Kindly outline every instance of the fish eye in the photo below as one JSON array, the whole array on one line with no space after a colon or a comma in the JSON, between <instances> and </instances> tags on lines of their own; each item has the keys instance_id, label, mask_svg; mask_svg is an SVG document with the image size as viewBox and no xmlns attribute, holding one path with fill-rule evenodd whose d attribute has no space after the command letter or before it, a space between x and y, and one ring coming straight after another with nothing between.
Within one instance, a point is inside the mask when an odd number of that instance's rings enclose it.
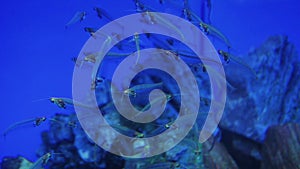
<instances>
[{"instance_id":1,"label":"fish eye","mask_svg":"<svg viewBox=\"0 0 300 169\"><path fill-rule=\"evenodd\" d=\"M104 82L104 78L102 77L97 77L96 80L97 83L101 83Z\"/></svg>"}]
</instances>

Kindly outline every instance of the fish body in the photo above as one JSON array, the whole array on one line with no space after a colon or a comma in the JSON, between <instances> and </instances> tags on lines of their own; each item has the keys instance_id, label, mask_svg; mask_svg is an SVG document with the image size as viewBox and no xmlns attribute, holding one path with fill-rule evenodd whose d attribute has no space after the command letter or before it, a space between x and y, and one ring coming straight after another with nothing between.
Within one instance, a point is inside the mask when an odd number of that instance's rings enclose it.
<instances>
[{"instance_id":1,"label":"fish body","mask_svg":"<svg viewBox=\"0 0 300 169\"><path fill-rule=\"evenodd\" d=\"M134 0L135 6L136 6L136 10L137 12L141 12L145 11L145 7L144 4L143 4L138 0Z\"/></svg>"},{"instance_id":2,"label":"fish body","mask_svg":"<svg viewBox=\"0 0 300 169\"><path fill-rule=\"evenodd\" d=\"M128 89L124 90L124 94L126 94L131 95L135 97L136 96L136 92L139 90L153 88L158 87L164 84L161 82L160 83L148 84L143 84L134 86Z\"/></svg>"},{"instance_id":3,"label":"fish body","mask_svg":"<svg viewBox=\"0 0 300 169\"><path fill-rule=\"evenodd\" d=\"M55 104L60 108L66 109L64 108L66 108L66 104L70 102L69 101L67 102L66 103L66 99L62 98L51 97L50 100L51 102ZM72 102L71 104L73 104Z\"/></svg>"},{"instance_id":4,"label":"fish body","mask_svg":"<svg viewBox=\"0 0 300 169\"><path fill-rule=\"evenodd\" d=\"M55 104L59 107L65 109L66 107L66 105L70 105L77 106L85 108L92 108L84 104L77 101L72 100L74 99L68 98L62 98L52 97L51 96L50 101Z\"/></svg>"},{"instance_id":5,"label":"fish body","mask_svg":"<svg viewBox=\"0 0 300 169\"><path fill-rule=\"evenodd\" d=\"M134 39L136 47L137 53L138 57L137 55L136 66L140 57L140 41L139 36L136 32L134 35Z\"/></svg>"},{"instance_id":6,"label":"fish body","mask_svg":"<svg viewBox=\"0 0 300 169\"><path fill-rule=\"evenodd\" d=\"M67 122L55 119L56 118L49 118L49 121L51 121L61 125L70 127L75 128L77 127L77 125L75 121L71 121Z\"/></svg>"},{"instance_id":7,"label":"fish body","mask_svg":"<svg viewBox=\"0 0 300 169\"><path fill-rule=\"evenodd\" d=\"M207 13L207 19L208 23L211 23L211 16L212 4L211 0L206 0L206 6L208 10Z\"/></svg>"},{"instance_id":8,"label":"fish body","mask_svg":"<svg viewBox=\"0 0 300 169\"><path fill-rule=\"evenodd\" d=\"M146 22L151 24L158 23L168 27L171 29L172 29L181 36L182 39L184 39L183 33L180 31L181 30L169 21L160 16L151 8L142 4L138 1L136 1L137 11L139 12L143 12L142 16L143 15L146 19Z\"/></svg>"},{"instance_id":9,"label":"fish body","mask_svg":"<svg viewBox=\"0 0 300 169\"><path fill-rule=\"evenodd\" d=\"M35 118L24 120L14 123L7 128L4 132L3 135L5 136L11 131L16 128L32 123L34 127L38 126L47 119L45 118L47 117L37 117L39 118Z\"/></svg>"},{"instance_id":10,"label":"fish body","mask_svg":"<svg viewBox=\"0 0 300 169\"><path fill-rule=\"evenodd\" d=\"M80 12L76 12L72 19L65 25L65 28L67 28L71 25L75 24L75 23L83 21L86 17L86 12L82 11L78 11Z\"/></svg>"},{"instance_id":11,"label":"fish body","mask_svg":"<svg viewBox=\"0 0 300 169\"><path fill-rule=\"evenodd\" d=\"M222 41L227 45L228 49L232 47L230 42L229 42L228 38L217 29L211 25L207 24L203 22L199 24L201 28L202 28L205 33L210 34L218 38Z\"/></svg>"},{"instance_id":12,"label":"fish body","mask_svg":"<svg viewBox=\"0 0 300 169\"><path fill-rule=\"evenodd\" d=\"M117 57L128 56L132 54L133 53L117 53L113 52L109 52L105 55L108 56L113 56Z\"/></svg>"},{"instance_id":13,"label":"fish body","mask_svg":"<svg viewBox=\"0 0 300 169\"><path fill-rule=\"evenodd\" d=\"M166 99L166 103L170 101L175 97L173 96L177 96L181 94L174 94L176 95L168 94L166 96L162 97L155 98L152 102L147 104L141 111L142 112L146 111L146 110L150 109L151 105L152 105L158 102L164 100L162 99ZM165 127L167 127L166 125Z\"/></svg>"},{"instance_id":14,"label":"fish body","mask_svg":"<svg viewBox=\"0 0 300 169\"><path fill-rule=\"evenodd\" d=\"M244 66L245 67L254 75L257 80L258 78L256 72L247 64L240 60L236 57L229 53L222 50L218 50L218 53L222 56L223 56L225 62L228 63L229 63L230 60L232 60L237 63Z\"/></svg>"},{"instance_id":15,"label":"fish body","mask_svg":"<svg viewBox=\"0 0 300 169\"><path fill-rule=\"evenodd\" d=\"M200 26L203 30L202 25L205 24L203 20L202 20L200 16L199 16L187 6L185 4L183 11L185 14L185 15L189 14L191 18L191 21L193 17L196 21L196 24L200 25Z\"/></svg>"},{"instance_id":16,"label":"fish body","mask_svg":"<svg viewBox=\"0 0 300 169\"><path fill-rule=\"evenodd\" d=\"M47 163L51 157L53 155L50 153L46 153L46 154L42 156L35 162L34 162L30 168L31 169L42 169Z\"/></svg>"},{"instance_id":17,"label":"fish body","mask_svg":"<svg viewBox=\"0 0 300 169\"><path fill-rule=\"evenodd\" d=\"M113 20L104 9L98 7L94 7L94 11L96 12L98 17L101 19L104 17L108 19L110 21L112 21Z\"/></svg>"},{"instance_id":18,"label":"fish body","mask_svg":"<svg viewBox=\"0 0 300 169\"><path fill-rule=\"evenodd\" d=\"M61 153L55 153L49 152L47 153L42 156L32 164L32 166L28 169L42 169L44 166L45 168L45 166L53 155L58 154L63 154Z\"/></svg>"},{"instance_id":19,"label":"fish body","mask_svg":"<svg viewBox=\"0 0 300 169\"><path fill-rule=\"evenodd\" d=\"M160 16L158 16L160 15L154 12L150 12L148 9L146 12L147 17L148 15L150 19L151 17L151 22L154 23L159 23L166 26L166 27L170 27L169 28L174 30L175 32L179 34L182 39L184 39L184 35L183 34L178 27L177 27L169 21Z\"/></svg>"},{"instance_id":20,"label":"fish body","mask_svg":"<svg viewBox=\"0 0 300 169\"><path fill-rule=\"evenodd\" d=\"M95 39L95 34L96 30L94 28L86 27L85 26L84 31L90 34L90 36L94 37Z\"/></svg>"},{"instance_id":21,"label":"fish body","mask_svg":"<svg viewBox=\"0 0 300 169\"><path fill-rule=\"evenodd\" d=\"M184 0L184 6L182 12L185 18L189 20L190 21L192 21L192 15L189 5L188 0Z\"/></svg>"},{"instance_id":22,"label":"fish body","mask_svg":"<svg viewBox=\"0 0 300 169\"><path fill-rule=\"evenodd\" d=\"M96 63L97 59L96 60L96 55L94 54L86 54L85 58L84 56L84 61L87 62Z\"/></svg>"}]
</instances>

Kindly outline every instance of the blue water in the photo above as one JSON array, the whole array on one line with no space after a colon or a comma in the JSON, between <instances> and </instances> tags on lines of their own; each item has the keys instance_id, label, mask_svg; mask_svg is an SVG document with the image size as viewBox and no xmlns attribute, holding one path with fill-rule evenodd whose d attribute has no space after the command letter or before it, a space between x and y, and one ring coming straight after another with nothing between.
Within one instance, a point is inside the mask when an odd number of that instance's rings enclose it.
<instances>
[{"instance_id":1,"label":"blue water","mask_svg":"<svg viewBox=\"0 0 300 169\"><path fill-rule=\"evenodd\" d=\"M71 98L73 64L71 58L76 57L89 36L82 28L87 26L100 27L105 24L107 20L99 20L92 9L95 5L107 10L114 19L133 12L134 6L132 1L116 0L112 1L90 0L75 0L49 1L31 0L29 1L8 1L2 2L0 13L1 48L0 53L1 58L0 77L1 81L0 85L1 91L0 132L4 131L9 125L17 121L42 116L50 116L56 113L69 113L72 109L63 110L46 100L42 101L37 100L52 96L67 97ZM290 41L294 42L299 52L300 46L300 24L297 19L300 14L298 0L267 0L263 1L237 0L218 1L212 0L213 5L211 21L218 28L229 38L237 53L246 54L252 48L259 46L270 36L276 34L284 34L289 36ZM35 153L41 143L40 132L48 128L48 124L46 123L34 128L30 126L16 130L8 134L6 138L0 138L0 160L4 156L11 156L22 155L31 160L37 160ZM72 25L69 29L65 29L65 24L72 18L76 11L88 11L87 19L80 23ZM174 12L173 7L168 5L168 1L162 6L155 1L148 1L148 5L155 6L159 11ZM200 0L190 0L190 6L196 12L200 13Z\"/></svg>"}]
</instances>

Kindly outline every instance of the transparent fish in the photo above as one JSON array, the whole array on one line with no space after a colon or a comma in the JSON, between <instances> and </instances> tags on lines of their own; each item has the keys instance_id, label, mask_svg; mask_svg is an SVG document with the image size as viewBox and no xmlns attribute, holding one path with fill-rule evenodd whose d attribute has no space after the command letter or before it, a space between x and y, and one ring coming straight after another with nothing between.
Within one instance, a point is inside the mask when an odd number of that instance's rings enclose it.
<instances>
[{"instance_id":1,"label":"transparent fish","mask_svg":"<svg viewBox=\"0 0 300 169\"><path fill-rule=\"evenodd\" d=\"M147 16L148 23L153 24L154 24L154 23L163 25L169 28L170 29L174 30L175 32L179 34L182 40L184 39L184 35L183 34L178 27L173 24L167 20L162 17L158 14L151 10L146 10L145 15L143 16Z\"/></svg>"},{"instance_id":2,"label":"transparent fish","mask_svg":"<svg viewBox=\"0 0 300 169\"><path fill-rule=\"evenodd\" d=\"M3 136L5 136L11 131L19 127L29 124L33 124L34 127L38 126L47 119L45 118L47 117L38 117L36 118L35 118L24 120L14 123L7 128L3 133Z\"/></svg>"},{"instance_id":3,"label":"transparent fish","mask_svg":"<svg viewBox=\"0 0 300 169\"><path fill-rule=\"evenodd\" d=\"M75 121L71 121L67 122L61 121L54 118L48 118L48 120L54 122L63 126L68 126L69 127L76 128L77 127L77 123Z\"/></svg>"},{"instance_id":4,"label":"transparent fish","mask_svg":"<svg viewBox=\"0 0 300 169\"><path fill-rule=\"evenodd\" d=\"M134 39L136 47L137 53L138 57L137 55L136 65L137 65L140 57L140 39L138 34L136 32L134 35Z\"/></svg>"},{"instance_id":5,"label":"transparent fish","mask_svg":"<svg viewBox=\"0 0 300 169\"><path fill-rule=\"evenodd\" d=\"M90 108L90 107L81 103L70 98L60 98L52 97L51 96L50 101L58 106L58 107L63 108L65 109L66 107L66 105L73 105L82 107L86 108Z\"/></svg>"},{"instance_id":6,"label":"transparent fish","mask_svg":"<svg viewBox=\"0 0 300 169\"><path fill-rule=\"evenodd\" d=\"M84 31L90 34L90 36L95 37L93 38L97 38L95 36L96 29L90 27L86 27L85 26Z\"/></svg>"},{"instance_id":7,"label":"transparent fish","mask_svg":"<svg viewBox=\"0 0 300 169\"><path fill-rule=\"evenodd\" d=\"M47 153L39 158L37 161L35 161L29 169L41 169L47 164L51 157L55 154L62 154L60 153L49 153L51 152Z\"/></svg>"},{"instance_id":8,"label":"transparent fish","mask_svg":"<svg viewBox=\"0 0 300 169\"><path fill-rule=\"evenodd\" d=\"M210 35L214 36L218 38L224 42L228 48L228 49L232 47L230 41L229 43L229 39L222 33L217 29L211 25L207 24L203 22L202 22L199 24L200 26L203 30L203 31L209 35Z\"/></svg>"},{"instance_id":9,"label":"transparent fish","mask_svg":"<svg viewBox=\"0 0 300 169\"><path fill-rule=\"evenodd\" d=\"M153 88L158 87L163 85L163 84L161 81L160 83L146 84L136 85L128 89L124 90L124 94L130 95L135 97L136 96L136 92L139 90Z\"/></svg>"},{"instance_id":10,"label":"transparent fish","mask_svg":"<svg viewBox=\"0 0 300 169\"><path fill-rule=\"evenodd\" d=\"M82 11L78 11L80 12L76 12L72 19L65 25L65 28L67 28L71 25L75 24L75 23L83 21L86 17L86 12Z\"/></svg>"},{"instance_id":11,"label":"transparent fish","mask_svg":"<svg viewBox=\"0 0 300 169\"><path fill-rule=\"evenodd\" d=\"M69 105L74 105L87 108L91 108L89 107L88 106L81 103L73 100L74 99L69 98L65 98L61 97L62 98L54 97L49 97L49 98L39 99L34 101L49 100L47 99L51 100L49 101L55 104L60 108L66 109L66 106Z\"/></svg>"},{"instance_id":12,"label":"transparent fish","mask_svg":"<svg viewBox=\"0 0 300 169\"><path fill-rule=\"evenodd\" d=\"M108 19L110 21L112 21L113 20L111 16L103 9L98 7L95 7L93 8L95 12L96 12L98 17L101 19L104 17Z\"/></svg>"},{"instance_id":13,"label":"transparent fish","mask_svg":"<svg viewBox=\"0 0 300 169\"><path fill-rule=\"evenodd\" d=\"M228 63L229 63L230 60L232 60L237 63L244 66L245 67L254 75L257 80L258 78L256 72L248 65L236 57L229 53L222 50L218 50L218 53L222 56L223 56L225 62Z\"/></svg>"}]
</instances>

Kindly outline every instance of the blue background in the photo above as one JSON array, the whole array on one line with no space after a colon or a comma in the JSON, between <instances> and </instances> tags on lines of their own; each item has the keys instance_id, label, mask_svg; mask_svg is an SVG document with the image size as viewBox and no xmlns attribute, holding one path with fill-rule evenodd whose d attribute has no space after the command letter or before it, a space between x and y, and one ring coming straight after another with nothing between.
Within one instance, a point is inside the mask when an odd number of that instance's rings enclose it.
<instances>
[{"instance_id":1,"label":"blue background","mask_svg":"<svg viewBox=\"0 0 300 169\"><path fill-rule=\"evenodd\" d=\"M10 124L22 120L42 116L50 117L56 113L71 113L72 109L63 110L46 100L38 102L34 100L55 96L71 98L73 63L70 58L76 57L89 36L82 28L89 26L97 28L105 24L107 20L99 20L92 9L95 5L105 9L115 18L131 13L135 7L131 0L113 0L109 1L99 0L63 0L59 1L51 0L30 0L28 1L8 1L2 2L0 13L1 24L0 29L1 36L0 47L1 65L0 69L1 89L0 132L4 131ZM212 24L221 30L229 38L237 53L241 55L247 53L249 49L257 47L265 41L271 35L283 34L288 35L291 42L295 43L298 50L300 49L300 25L298 17L300 16L298 0L225 0L221 1L213 0L212 19ZM41 142L40 132L45 130L49 127L46 123L34 128L30 126L12 131L6 138L0 137L0 157L22 155L32 160L36 159L35 153L38 149ZM65 25L77 11L88 11L87 19L70 27L69 29L65 29ZM151 6L155 6L160 11L172 11L172 6L168 6L168 1L161 7L157 1L143 1ZM200 13L200 0L190 0L190 6L196 13Z\"/></svg>"}]
</instances>

